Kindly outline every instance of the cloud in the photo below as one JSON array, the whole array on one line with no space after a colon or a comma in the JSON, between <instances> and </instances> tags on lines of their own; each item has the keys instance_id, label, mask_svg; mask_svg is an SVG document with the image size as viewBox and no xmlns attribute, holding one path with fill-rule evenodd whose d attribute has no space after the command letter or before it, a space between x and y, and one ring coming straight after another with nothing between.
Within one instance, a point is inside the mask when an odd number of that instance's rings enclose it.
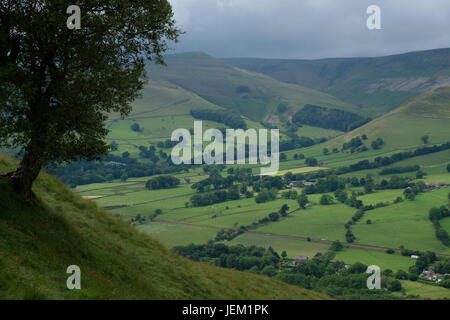
<instances>
[{"instance_id":1,"label":"cloud","mask_svg":"<svg viewBox=\"0 0 450 320\"><path fill-rule=\"evenodd\" d=\"M315 58L345 56L375 56L450 46L450 0L398 0L394 1L386 0L169 0L174 8L175 18L182 29L186 32L175 47L175 51L204 51L216 57L241 57L298 58ZM369 31L366 26L366 8L374 3L381 6L382 30Z\"/></svg>"}]
</instances>

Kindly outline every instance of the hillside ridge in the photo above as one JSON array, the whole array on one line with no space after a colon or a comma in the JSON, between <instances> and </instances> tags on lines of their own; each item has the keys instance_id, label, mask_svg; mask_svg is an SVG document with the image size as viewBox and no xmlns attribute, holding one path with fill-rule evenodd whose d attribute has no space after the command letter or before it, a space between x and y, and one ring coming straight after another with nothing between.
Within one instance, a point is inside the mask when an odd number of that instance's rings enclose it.
<instances>
[{"instance_id":1,"label":"hillside ridge","mask_svg":"<svg viewBox=\"0 0 450 320\"><path fill-rule=\"evenodd\" d=\"M331 94L345 101L359 106L375 117L386 113L401 105L413 97L425 92L434 90L438 88L450 85L450 48L437 49L405 53L379 57L331 58L314 60L292 59L287 60L281 59L235 58L221 59L237 67L266 74L278 80L290 83L294 83Z\"/></svg>"}]
</instances>

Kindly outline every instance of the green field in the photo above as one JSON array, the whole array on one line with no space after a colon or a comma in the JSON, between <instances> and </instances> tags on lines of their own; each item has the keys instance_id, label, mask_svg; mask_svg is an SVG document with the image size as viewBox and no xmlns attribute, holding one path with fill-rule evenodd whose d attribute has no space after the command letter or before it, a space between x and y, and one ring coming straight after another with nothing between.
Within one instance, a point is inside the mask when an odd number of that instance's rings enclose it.
<instances>
[{"instance_id":1,"label":"green field","mask_svg":"<svg viewBox=\"0 0 450 320\"><path fill-rule=\"evenodd\" d=\"M381 208L366 212L362 221L358 222L353 228L357 243L371 244L379 246L394 248L398 248L402 245L407 249L428 250L441 253L450 254L450 249L442 244L435 236L432 224L428 218L428 213L430 208L437 206L445 205L448 201L449 189L442 189L423 194L416 197L415 201L407 201L391 206ZM371 219L372 224L365 224L366 219Z\"/></svg>"},{"instance_id":2,"label":"green field","mask_svg":"<svg viewBox=\"0 0 450 320\"><path fill-rule=\"evenodd\" d=\"M216 229L206 227L190 226L172 224L161 222L152 222L147 224L139 226L137 229L149 235L159 241L170 247L189 244L191 243L198 244L203 244L210 240L213 240L218 230Z\"/></svg>"},{"instance_id":3,"label":"green field","mask_svg":"<svg viewBox=\"0 0 450 320\"><path fill-rule=\"evenodd\" d=\"M410 259L409 257L405 257L398 254L388 254L383 251L369 250L358 249L352 248L346 248L341 251L337 252L335 260L339 261L343 261L349 264L352 264L356 262L360 262L369 265L375 265L379 266L383 270L390 269L395 272L401 270L408 272L410 266L414 265L415 261Z\"/></svg>"},{"instance_id":4,"label":"green field","mask_svg":"<svg viewBox=\"0 0 450 320\"><path fill-rule=\"evenodd\" d=\"M249 233L245 233L227 243L230 245L240 244L250 246L252 245L266 247L266 248L271 247L278 252L286 251L288 258L293 258L296 256L305 256L312 257L318 253L324 253L329 249L329 245L325 243L312 241L310 242L304 240L281 237L273 235Z\"/></svg>"},{"instance_id":5,"label":"green field","mask_svg":"<svg viewBox=\"0 0 450 320\"><path fill-rule=\"evenodd\" d=\"M402 288L406 292L395 294L400 297L405 297L409 295L412 296L417 296L421 299L450 299L450 290L445 288L433 285L426 284L421 282L415 282L411 281L401 280Z\"/></svg>"},{"instance_id":6,"label":"green field","mask_svg":"<svg viewBox=\"0 0 450 320\"><path fill-rule=\"evenodd\" d=\"M344 241L345 230L344 225L351 217L354 214L355 210L345 205L339 204L335 205L329 206L313 206L306 209L298 211L279 222L258 228L257 230L263 232L270 232L282 234L293 235L330 240L337 240Z\"/></svg>"}]
</instances>

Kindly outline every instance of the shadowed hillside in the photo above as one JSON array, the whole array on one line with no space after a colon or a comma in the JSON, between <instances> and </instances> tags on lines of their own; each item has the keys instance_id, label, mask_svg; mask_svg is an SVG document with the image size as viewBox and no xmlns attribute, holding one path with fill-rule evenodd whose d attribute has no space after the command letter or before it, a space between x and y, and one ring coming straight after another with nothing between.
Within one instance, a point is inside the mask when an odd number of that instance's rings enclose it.
<instances>
[{"instance_id":1,"label":"shadowed hillside","mask_svg":"<svg viewBox=\"0 0 450 320\"><path fill-rule=\"evenodd\" d=\"M372 116L379 116L402 104L411 98L421 93L450 85L450 49L439 49L374 58L340 58L313 60L289 60L244 58L224 59L224 61L237 67L265 74L279 80L300 85L329 93L347 102L360 106L362 111Z\"/></svg>"},{"instance_id":2,"label":"shadowed hillside","mask_svg":"<svg viewBox=\"0 0 450 320\"><path fill-rule=\"evenodd\" d=\"M359 112L358 108L327 94L292 84L288 84L263 75L239 69L212 57L200 52L193 52L165 56L167 67L152 66L148 69L152 79L163 80L195 93L206 100L221 107L233 109L254 120L270 120L270 116L274 114L279 104L286 104L292 114L306 104L316 104L355 112Z\"/></svg>"}]
</instances>

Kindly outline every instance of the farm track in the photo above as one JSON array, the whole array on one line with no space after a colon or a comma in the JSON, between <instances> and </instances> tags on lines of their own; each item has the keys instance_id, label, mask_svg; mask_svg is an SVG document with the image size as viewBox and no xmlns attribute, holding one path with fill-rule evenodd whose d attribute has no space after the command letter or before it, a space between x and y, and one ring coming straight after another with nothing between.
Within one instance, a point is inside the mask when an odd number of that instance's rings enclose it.
<instances>
[{"instance_id":1,"label":"farm track","mask_svg":"<svg viewBox=\"0 0 450 320\"><path fill-rule=\"evenodd\" d=\"M208 225L195 223L191 223L179 221L175 221L159 219L154 220L160 222L171 224L185 225L189 226L198 227L203 227L215 229L226 229L224 230L232 229L236 230L235 228L231 228L218 226ZM265 232L248 230L246 233L257 234L268 236L270 236L308 241L308 237L302 236L281 234L277 233ZM343 242L343 245L353 248L360 248L379 251L384 251L392 248L365 244L362 244ZM311 241L324 243L331 244L333 243L333 241L324 239L309 238ZM437 256L450 257L450 254L444 254L436 253ZM400 249L395 249L395 253L400 253Z\"/></svg>"}]
</instances>

